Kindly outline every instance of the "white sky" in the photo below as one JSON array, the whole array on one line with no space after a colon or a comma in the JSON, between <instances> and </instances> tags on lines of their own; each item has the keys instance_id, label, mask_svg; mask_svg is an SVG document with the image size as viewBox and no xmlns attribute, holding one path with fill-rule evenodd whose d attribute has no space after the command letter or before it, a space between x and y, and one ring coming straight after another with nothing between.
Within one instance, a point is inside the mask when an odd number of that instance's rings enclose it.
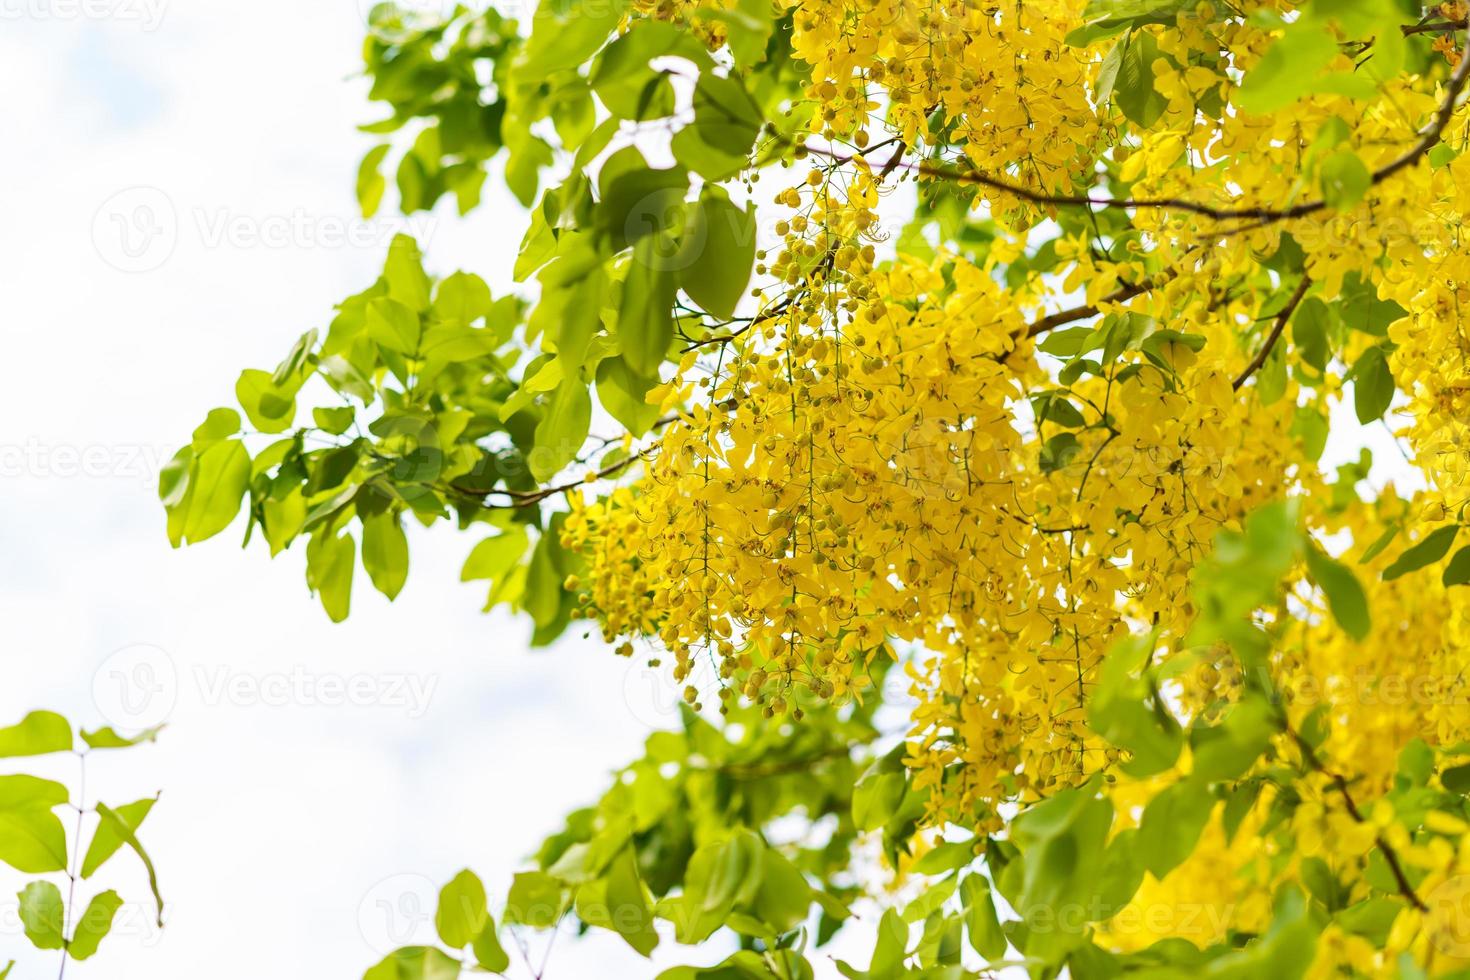
<instances>
[{"instance_id":1,"label":"white sky","mask_svg":"<svg viewBox=\"0 0 1470 980\"><path fill-rule=\"evenodd\" d=\"M87 884L135 900L96 959L66 969L77 980L360 976L393 943L411 940L413 900L469 865L502 897L511 874L566 811L596 799L613 768L636 757L650 725L669 722L643 677L597 642L569 641L550 652L527 651L528 623L481 612L482 586L458 584L458 566L476 539L450 529L415 536L409 585L393 606L367 588L360 568L350 621L334 627L304 588L302 555L238 551L239 526L200 547L171 552L154 489L155 470L212 407L229 403L241 367L273 367L303 330L327 325L332 304L374 280L394 224L368 225L363 248L322 241L356 220L353 177L368 140L353 127L381 116L358 73L363 24L358 0L224 4L221 0L0 0L0 158L0 315L6 371L0 390L0 612L6 667L0 687L0 723L45 706L90 727L121 711L117 684L155 677L164 689L144 713L168 713L159 745L92 758L87 799L119 804L164 791L140 835L156 861L171 919L161 937L147 924L146 879L125 853ZM470 221L440 212L425 243L434 272L468 268L503 286L524 220L510 196L487 188L486 203ZM302 671L317 677L364 678L391 701L399 681L433 691L420 718L402 704L328 707L307 696L281 706L217 695L219 683L268 684ZM561 939L546 977L648 977L651 969L614 936L577 944ZM0 866L0 962L17 957L16 978L55 976L58 954L27 952L12 897L27 878ZM178 233L154 240L129 273L113 215L149 217ZM47 770L70 779L76 766L67 758Z\"/></svg>"}]
</instances>

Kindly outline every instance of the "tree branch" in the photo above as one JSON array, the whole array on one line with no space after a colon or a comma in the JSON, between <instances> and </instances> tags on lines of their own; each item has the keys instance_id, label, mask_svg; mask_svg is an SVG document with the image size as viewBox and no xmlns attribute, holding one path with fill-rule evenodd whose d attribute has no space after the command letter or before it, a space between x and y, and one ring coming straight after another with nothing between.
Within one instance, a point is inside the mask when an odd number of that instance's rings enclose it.
<instances>
[{"instance_id":1,"label":"tree branch","mask_svg":"<svg viewBox=\"0 0 1470 980\"><path fill-rule=\"evenodd\" d=\"M1023 337L1030 339L1063 325L1094 316L1101 312L1098 305L1087 304L1050 314L1030 324ZM1101 299L1098 303L1114 303L1123 301L1150 291L1173 278L1177 273L1170 271L1155 277L1146 278L1137 283L1126 285Z\"/></svg>"},{"instance_id":2,"label":"tree branch","mask_svg":"<svg viewBox=\"0 0 1470 980\"><path fill-rule=\"evenodd\" d=\"M1283 332L1287 323L1303 299L1312 284L1310 276L1304 275L1293 293L1276 316L1271 330L1256 355L1232 384L1232 389L1238 391L1246 381L1263 366Z\"/></svg>"},{"instance_id":3,"label":"tree branch","mask_svg":"<svg viewBox=\"0 0 1470 980\"><path fill-rule=\"evenodd\" d=\"M1362 824L1367 822L1354 801L1345 777L1327 769L1310 744L1283 719L1283 726L1295 743L1309 767L1329 779L1343 800L1348 814L1355 822ZM1396 851L1380 834L1375 834L1375 841L1387 863L1400 893L1414 908L1422 912L1429 909L1409 882Z\"/></svg>"},{"instance_id":4,"label":"tree branch","mask_svg":"<svg viewBox=\"0 0 1470 980\"><path fill-rule=\"evenodd\" d=\"M1413 25L1405 25L1400 29L1405 37L1431 33L1449 33L1467 28L1467 21L1462 19L1430 22L1423 22Z\"/></svg>"},{"instance_id":5,"label":"tree branch","mask_svg":"<svg viewBox=\"0 0 1470 980\"><path fill-rule=\"evenodd\" d=\"M1254 220L1264 225L1315 214L1329 208L1325 198L1303 202L1286 208L1254 207L1217 207L1182 198L1118 198L1088 194L1050 194L977 170L961 170L926 162L889 159L883 166L884 173L897 168L934 178L983 187L1009 194L1035 205L1162 210L1190 213L1213 220ZM1470 77L1470 52L1462 48L1462 56L1447 84L1445 93L1432 121L1412 147L1389 163L1372 172L1369 186L1374 186L1416 163L1439 143ZM840 163L852 162L856 157L823 147L799 144L806 152L826 157ZM779 135L775 139L789 146L797 145Z\"/></svg>"}]
</instances>

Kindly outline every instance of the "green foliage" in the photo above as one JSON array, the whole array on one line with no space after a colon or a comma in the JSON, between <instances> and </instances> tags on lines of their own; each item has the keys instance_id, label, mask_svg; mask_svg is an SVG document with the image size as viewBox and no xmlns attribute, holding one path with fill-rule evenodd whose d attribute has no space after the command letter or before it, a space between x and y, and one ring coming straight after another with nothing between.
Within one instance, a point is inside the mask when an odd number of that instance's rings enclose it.
<instances>
[{"instance_id":1,"label":"green foliage","mask_svg":"<svg viewBox=\"0 0 1470 980\"><path fill-rule=\"evenodd\" d=\"M70 881L66 898L55 883L46 879L27 882L18 892L19 923L31 945L40 950L59 950L63 959L84 960L96 955L124 901L116 891L109 889L93 894L84 907L69 903L82 900L76 885L89 877L126 843L135 853L144 867L162 926L163 903L154 866L135 833L154 801L150 798L115 810L102 803L73 798L69 787L59 782L23 773L0 775L0 861L23 874L62 874ZM127 737L108 728L80 732L84 748L76 748L72 725L62 716L48 711L35 711L16 724L0 729L0 757L24 758L72 753L82 772L79 782L85 786L85 766L94 752L125 749L155 741L160 729L149 729ZM63 808L80 817L96 817L84 858L80 840L69 837L56 811Z\"/></svg>"}]
</instances>

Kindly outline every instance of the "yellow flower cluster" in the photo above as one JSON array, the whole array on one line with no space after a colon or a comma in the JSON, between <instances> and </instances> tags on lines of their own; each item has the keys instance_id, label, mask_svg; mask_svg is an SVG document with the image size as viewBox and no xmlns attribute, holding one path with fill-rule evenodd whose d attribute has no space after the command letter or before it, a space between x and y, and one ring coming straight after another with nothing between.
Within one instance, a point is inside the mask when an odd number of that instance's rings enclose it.
<instances>
[{"instance_id":1,"label":"yellow flower cluster","mask_svg":"<svg viewBox=\"0 0 1470 980\"><path fill-rule=\"evenodd\" d=\"M996 173L1017 171L1046 188L1066 188L1089 170L1098 151L1102 121L1088 97L1087 82L1096 57L1089 49L1068 46L1063 38L1079 21L1086 0L1064 0L1043 4L977 4L963 0L934 0L919 4L898 0L804 0L793 4L793 52L812 68L809 96L818 108L812 125L818 132L868 143L867 132L892 132L913 146L918 138L934 130L949 130L951 141L964 147L970 163Z\"/></svg>"},{"instance_id":2,"label":"yellow flower cluster","mask_svg":"<svg viewBox=\"0 0 1470 980\"><path fill-rule=\"evenodd\" d=\"M907 652L914 786L931 789L929 821L1000 831L1004 804L1033 801L1110 766L1117 755L1086 727L1086 703L1104 653L1118 636L1156 626L1176 649L1193 621L1189 577L1219 531L1283 493L1303 497L1312 531L1369 543L1390 526L1443 520L1466 502L1470 459L1470 255L1461 231L1470 208L1470 155L1404 167L1351 203L1280 221L1213 217L1183 208L1134 208L1126 241L1095 228L1050 239L1061 271L1021 272L1030 226L1055 212L986 186L975 202L997 220L998 240L978 257L876 260L878 195L884 179L862 159L836 162L776 196L794 214L778 228L784 244L757 267L779 286L759 315L692 352L663 392L665 407L694 406L661 430L637 484L573 509L565 543L586 555L583 604L610 640L650 640L696 705L712 692L798 717L809 700L861 696L872 659ZM818 134L872 147L876 132L906 152L941 135L957 164L1045 193L1093 186L1096 167L1114 166L1130 197L1219 207L1281 207L1324 196L1323 161L1349 151L1369 174L1399 159L1437 111L1443 88L1412 74L1387 82L1374 100L1320 91L1292 103L1290 112L1202 111L1231 97L1280 32L1198 8L1155 32L1154 88L1164 104L1151 127L1126 124L1100 95L1105 45L1069 46L1084 0L1041 5L881 0L800 0L792 4L794 52L810 66ZM1147 880L1135 905L1197 903L1217 913L1206 928L1175 923L1105 935L1118 949L1140 948L1167 934L1204 944L1269 923L1273 887L1321 856L1355 899L1366 893L1364 854L1381 834L1441 888L1470 872L1470 845L1412 841L1391 814L1354 815L1330 773L1371 799L1391 786L1402 748L1416 738L1439 748L1470 739L1470 619L1429 573L1381 582L1386 553L1363 565L1374 632L1356 643L1332 623L1304 578L1292 600L1309 613L1281 627L1270 665L1292 726L1326 721L1309 797L1292 818L1301 853L1277 863L1256 838L1272 794L1264 794L1232 837L1215 813L1193 855L1162 881ZM1357 287L1365 308L1344 309L1335 345L1345 366L1384 337L1367 308L1397 304L1408 314L1387 328L1394 379L1412 394L1413 445L1435 488L1418 502L1384 491L1375 505L1336 502L1304 446L1303 413L1326 419L1342 399L1341 372L1283 371L1276 398L1261 397L1262 344L1288 342L1275 318L1299 281L1329 300ZM1036 351L1037 323L1059 294L1082 297L1123 339L1094 370L1060 378L1056 359ZM1443 926L1432 909L1396 923L1388 952L1334 928L1322 938L1314 971L1392 975L1397 949L1424 960ZM1231 700L1242 679L1228 660L1200 659L1167 693L1187 717ZM1135 813L1158 787L1120 782L1112 791L1121 814ZM1470 109L1459 108L1445 132L1470 130ZM1346 45L1332 68L1351 72L1354 52ZM1303 762L1284 736L1275 753Z\"/></svg>"}]
</instances>

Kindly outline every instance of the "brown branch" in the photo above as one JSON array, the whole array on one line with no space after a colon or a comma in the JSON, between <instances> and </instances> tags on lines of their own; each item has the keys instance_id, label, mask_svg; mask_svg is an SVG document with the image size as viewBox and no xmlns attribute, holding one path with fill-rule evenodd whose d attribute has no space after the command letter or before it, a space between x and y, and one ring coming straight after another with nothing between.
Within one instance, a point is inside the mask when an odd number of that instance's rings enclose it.
<instances>
[{"instance_id":1,"label":"brown branch","mask_svg":"<svg viewBox=\"0 0 1470 980\"><path fill-rule=\"evenodd\" d=\"M1419 23L1414 25L1405 25L1400 28L1404 37L1432 33L1450 33L1467 28L1467 22L1464 18L1459 20L1451 20Z\"/></svg>"},{"instance_id":2,"label":"brown branch","mask_svg":"<svg viewBox=\"0 0 1470 980\"><path fill-rule=\"evenodd\" d=\"M529 491L518 491L507 489L492 489L484 490L467 488L452 484L447 489L462 496L482 498L482 504L487 509L517 510L536 505L552 496L581 486L589 481L584 477L564 483L548 486ZM616 475L644 458L649 450L645 450L628 456L604 467L593 474L593 479L602 479ZM505 504L495 504L484 502L483 497L505 496L512 502ZM657 424L668 424L663 419Z\"/></svg>"},{"instance_id":3,"label":"brown branch","mask_svg":"<svg viewBox=\"0 0 1470 980\"><path fill-rule=\"evenodd\" d=\"M1263 225L1323 212L1329 205L1325 199L1307 201L1285 208L1253 207L1217 207L1182 198L1116 198L1089 194L1073 195L1047 193L976 170L961 170L922 161L890 160L882 168L887 171L895 167L938 179L979 186L1009 194L1035 205L1164 210L1191 213L1213 220L1254 220ZM1447 84L1446 91L1434 118L1411 148L1389 163L1372 172L1369 186L1376 185L1417 162L1439 143L1470 77L1470 51L1463 51L1460 61ZM778 135L774 139L789 146L799 145L807 152L823 156L840 163L850 163L856 158L827 148L794 143Z\"/></svg>"},{"instance_id":4,"label":"brown branch","mask_svg":"<svg viewBox=\"0 0 1470 980\"><path fill-rule=\"evenodd\" d=\"M1312 285L1311 276L1304 275L1293 293L1276 316L1271 330L1256 355L1232 384L1232 389L1238 391L1247 380L1264 365L1282 334L1288 322Z\"/></svg>"},{"instance_id":5,"label":"brown branch","mask_svg":"<svg viewBox=\"0 0 1470 980\"><path fill-rule=\"evenodd\" d=\"M1346 778L1339 773L1328 770L1309 743L1286 721L1283 713L1280 720L1286 733L1291 736L1309 767L1329 779L1343 800L1345 808L1350 816L1357 824L1368 823L1353 799ZM1408 880L1400 859L1393 847L1379 834L1375 834L1375 842L1384 856L1400 893L1418 911L1427 911L1427 907Z\"/></svg>"},{"instance_id":6,"label":"brown branch","mask_svg":"<svg viewBox=\"0 0 1470 980\"><path fill-rule=\"evenodd\" d=\"M1095 316L1101 312L1098 305L1087 304L1050 314L1030 324L1023 337L1029 339L1063 325ZM1151 290L1173 278L1178 273L1168 272L1155 277L1144 279L1137 283L1127 285L1099 300L1099 304L1121 302Z\"/></svg>"},{"instance_id":7,"label":"brown branch","mask_svg":"<svg viewBox=\"0 0 1470 980\"><path fill-rule=\"evenodd\" d=\"M776 305L759 313L738 329L727 333L708 337L692 342L687 346L680 349L680 353L686 353L707 346L718 344L728 344L738 339L752 329L775 318L789 309L796 294L794 292Z\"/></svg>"}]
</instances>

